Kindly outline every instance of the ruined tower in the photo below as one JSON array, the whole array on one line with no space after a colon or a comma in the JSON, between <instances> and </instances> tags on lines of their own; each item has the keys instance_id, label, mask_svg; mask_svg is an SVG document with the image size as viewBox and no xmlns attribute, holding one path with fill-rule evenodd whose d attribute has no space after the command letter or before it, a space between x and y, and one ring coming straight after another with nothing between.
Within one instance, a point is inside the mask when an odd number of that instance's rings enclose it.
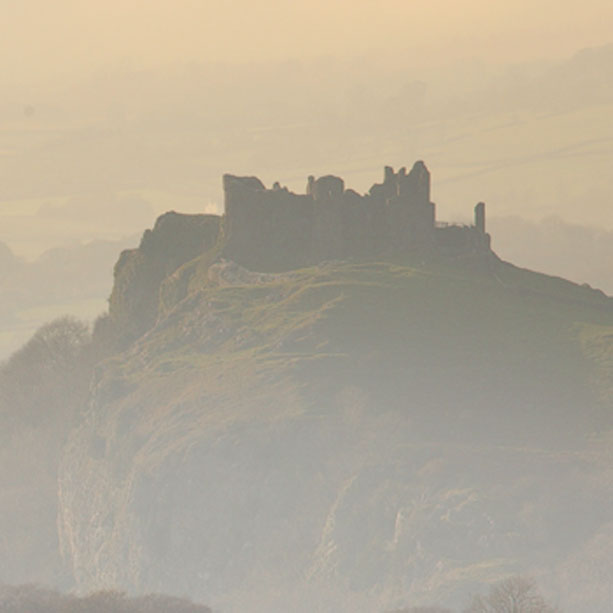
<instances>
[{"instance_id":1,"label":"ruined tower","mask_svg":"<svg viewBox=\"0 0 613 613\"><path fill-rule=\"evenodd\" d=\"M474 225L481 233L485 233L485 205L483 202L479 202L475 207L474 212L474 221L475 219Z\"/></svg>"},{"instance_id":2,"label":"ruined tower","mask_svg":"<svg viewBox=\"0 0 613 613\"><path fill-rule=\"evenodd\" d=\"M319 177L309 176L305 194L294 194L278 183L268 190L258 178L224 175L225 216L223 225L224 241L222 255L252 270L273 271L289 270L328 260L415 252L421 257L434 252L448 253L454 257L463 253L475 254L489 247L489 237L485 232L485 214L483 202L475 207L475 225L438 228L435 222L435 206L430 199L431 180L429 171L423 161L417 161L409 172L403 167L397 173L390 165L384 168L383 182L372 186L367 194L361 195L346 187L342 178L331 175Z\"/></svg>"}]
</instances>

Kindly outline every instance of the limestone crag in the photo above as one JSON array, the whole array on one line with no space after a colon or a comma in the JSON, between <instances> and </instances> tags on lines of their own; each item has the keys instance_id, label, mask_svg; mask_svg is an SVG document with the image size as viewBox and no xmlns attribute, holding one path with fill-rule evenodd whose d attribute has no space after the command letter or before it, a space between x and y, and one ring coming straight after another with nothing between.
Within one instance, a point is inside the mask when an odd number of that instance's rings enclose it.
<instances>
[{"instance_id":1,"label":"limestone crag","mask_svg":"<svg viewBox=\"0 0 613 613\"><path fill-rule=\"evenodd\" d=\"M114 270L114 284L109 303L109 314L117 330L127 342L139 336L153 325L157 316L159 286L164 279L182 265L214 246L219 233L220 217L213 215L188 215L169 212L158 218L153 229L145 231L138 249L122 251Z\"/></svg>"}]
</instances>

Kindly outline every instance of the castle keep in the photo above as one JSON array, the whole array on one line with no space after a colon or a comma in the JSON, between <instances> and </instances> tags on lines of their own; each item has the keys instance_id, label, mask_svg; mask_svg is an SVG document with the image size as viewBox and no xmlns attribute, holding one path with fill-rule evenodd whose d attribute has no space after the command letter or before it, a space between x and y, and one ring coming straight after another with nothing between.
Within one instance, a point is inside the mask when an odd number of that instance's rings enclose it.
<instances>
[{"instance_id":1,"label":"castle keep","mask_svg":"<svg viewBox=\"0 0 613 613\"><path fill-rule=\"evenodd\" d=\"M222 255L252 270L271 271L287 270L317 263L326 260L412 252L425 255L438 254L454 257L476 256L490 253L490 237L485 231L485 204L479 203L475 208L475 223L468 227L435 222L435 207L430 198L430 173L423 162L417 161L409 173L402 167L397 173L390 167L385 167L383 181L372 186L365 196L346 188L341 178L329 175L318 178L309 177L305 194L295 194L276 183L270 190L256 177L239 177L227 174L223 178L225 205L225 244Z\"/></svg>"}]
</instances>

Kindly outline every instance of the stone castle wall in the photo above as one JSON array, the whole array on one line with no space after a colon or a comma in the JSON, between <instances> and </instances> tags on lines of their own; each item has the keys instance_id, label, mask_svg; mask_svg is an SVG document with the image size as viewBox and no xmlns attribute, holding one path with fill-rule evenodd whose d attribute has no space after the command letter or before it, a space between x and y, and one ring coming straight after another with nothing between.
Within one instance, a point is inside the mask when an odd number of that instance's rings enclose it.
<instances>
[{"instance_id":1,"label":"stone castle wall","mask_svg":"<svg viewBox=\"0 0 613 613\"><path fill-rule=\"evenodd\" d=\"M490 252L489 236L485 232L485 210L482 202L475 209L475 226L436 226L435 207L430 198L430 174L424 163L419 160L408 173L404 167L397 172L385 166L383 182L373 185L367 194L363 195L346 188L342 179L329 175L318 178L309 177L305 194L296 194L277 184L268 190L258 178L224 175L223 182L225 201L225 245L223 255L252 270L271 271L289 270L328 260L411 252L426 253L439 252L455 256Z\"/></svg>"}]
</instances>

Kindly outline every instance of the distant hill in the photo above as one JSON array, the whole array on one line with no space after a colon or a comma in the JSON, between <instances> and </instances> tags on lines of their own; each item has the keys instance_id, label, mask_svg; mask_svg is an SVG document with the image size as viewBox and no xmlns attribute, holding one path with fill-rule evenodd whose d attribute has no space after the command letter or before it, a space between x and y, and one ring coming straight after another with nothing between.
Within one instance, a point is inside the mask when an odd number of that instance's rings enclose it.
<instances>
[{"instance_id":1,"label":"distant hill","mask_svg":"<svg viewBox=\"0 0 613 613\"><path fill-rule=\"evenodd\" d=\"M611 266L613 259L613 232L601 228L564 223L560 218L552 217L534 221L511 216L489 219L488 226L491 233L495 238L494 248L502 258L519 266L562 277L581 284L588 284L603 291L609 295L613 295L613 272Z\"/></svg>"},{"instance_id":2,"label":"distant hill","mask_svg":"<svg viewBox=\"0 0 613 613\"><path fill-rule=\"evenodd\" d=\"M133 245L137 241L133 236L117 241L94 241L88 244L62 247L49 250L32 262L16 257L6 245L0 242L0 291L2 295L0 306L0 362L24 344L37 328L55 317L69 313L87 320L92 320L107 309L107 300L112 282L113 265L119 251Z\"/></svg>"}]
</instances>

